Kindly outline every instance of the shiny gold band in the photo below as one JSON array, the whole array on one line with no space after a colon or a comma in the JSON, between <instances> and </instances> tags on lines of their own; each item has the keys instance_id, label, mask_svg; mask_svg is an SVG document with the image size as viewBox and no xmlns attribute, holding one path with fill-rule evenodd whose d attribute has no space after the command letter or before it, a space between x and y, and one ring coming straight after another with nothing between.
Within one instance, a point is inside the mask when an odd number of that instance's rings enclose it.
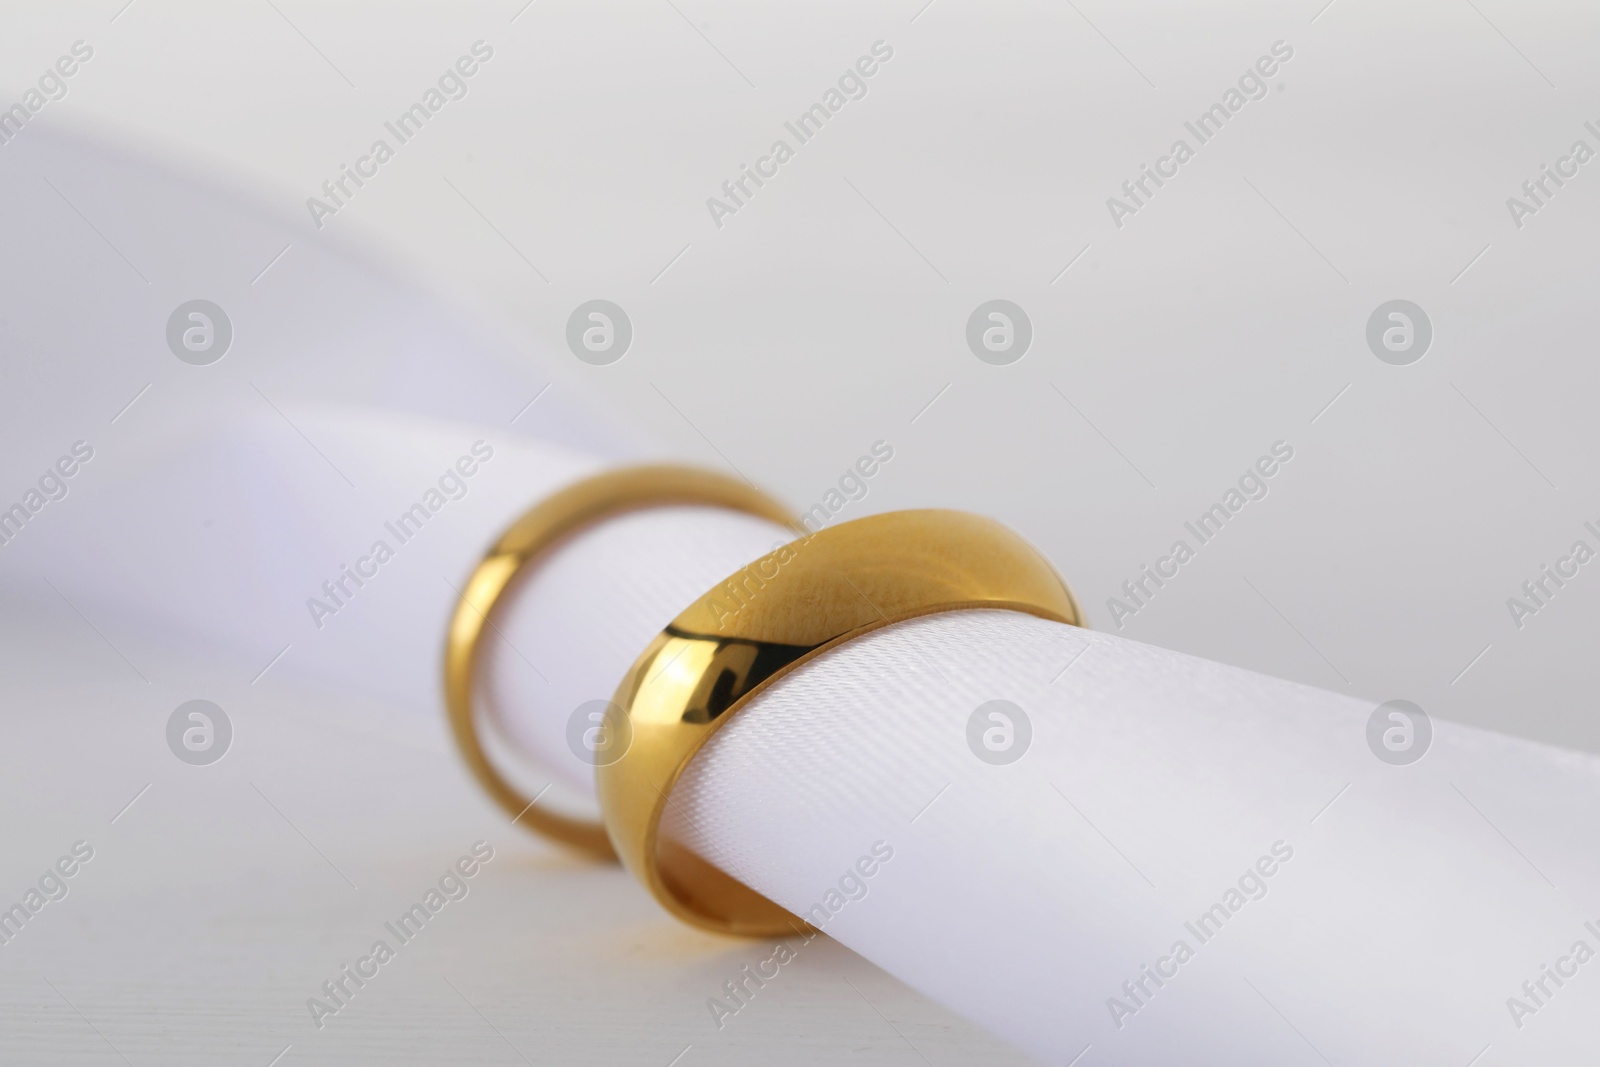
<instances>
[{"instance_id":1,"label":"shiny gold band","mask_svg":"<svg viewBox=\"0 0 1600 1067\"><path fill-rule=\"evenodd\" d=\"M688 607L649 645L622 681L613 703L628 717L632 740L625 756L596 770L603 818L621 860L668 910L689 923L725 933L766 937L804 929L804 921L700 859L679 843L659 839L659 824L671 791L687 764L715 731L767 685L833 646L888 624L931 613L968 608L1003 608L1077 625L1082 616L1069 590L1048 562L1021 537L993 520L957 511L921 510L887 513L829 527L791 543L739 571Z\"/></svg>"},{"instance_id":2,"label":"shiny gold band","mask_svg":"<svg viewBox=\"0 0 1600 1067\"><path fill-rule=\"evenodd\" d=\"M640 509L678 505L714 506L749 513L787 526L794 523L785 506L742 481L708 471L678 466L658 465L614 469L579 481L542 500L514 522L491 548L471 574L447 630L444 670L446 708L453 736L473 776L505 811L540 833L603 859L615 856L605 828L600 823L571 817L546 808L538 808L492 764L478 735L473 696L478 650L485 626L490 625L498 600L517 574L559 545L564 539L604 519Z\"/></svg>"}]
</instances>

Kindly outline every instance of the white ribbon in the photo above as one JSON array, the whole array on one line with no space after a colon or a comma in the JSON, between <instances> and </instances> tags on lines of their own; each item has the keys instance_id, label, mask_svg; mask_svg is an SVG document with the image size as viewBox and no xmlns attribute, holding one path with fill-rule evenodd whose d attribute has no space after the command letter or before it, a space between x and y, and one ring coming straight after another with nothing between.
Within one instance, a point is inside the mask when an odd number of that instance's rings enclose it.
<instances>
[{"instance_id":1,"label":"white ribbon","mask_svg":"<svg viewBox=\"0 0 1600 1067\"><path fill-rule=\"evenodd\" d=\"M1594 758L1437 721L1428 734L1407 712L1372 705L1116 638L1004 613L964 612L906 622L844 645L780 681L719 732L678 786L669 827L706 857L901 978L1052 1063L1439 1063L1592 1061L1600 994L1600 764ZM322 247L297 248L322 266L232 304L236 319L253 321L255 351L329 357L283 332L298 313L340 323L340 337L391 336L387 358L363 357L372 376L328 390L365 408L308 408L284 399L272 373L231 380L230 401L185 406L186 385L166 381L126 417L152 419L141 435L113 422L65 499L37 512L0 558L8 582L54 585L99 620L121 615L283 670L317 674L436 714L442 627L471 565L512 516L547 492L604 465L595 451L606 436L555 391L541 440L435 417L504 398L469 346ZM511 743L585 801L586 769L567 742L569 719L584 701L608 698L630 659L683 604L786 534L780 527L701 509L663 509L612 522L575 539L516 587L484 678L488 709ZM178 203L238 247L278 248L280 234L130 167L29 134L60 172L98 174L157 218ZM135 381L94 383L75 398L102 420L139 387ZM132 307L102 316L106 338L73 335L85 350L115 350ZM97 425L83 410L36 412L40 440L59 426ZM430 344L456 352L449 383L425 373ZM317 303L342 285L339 308Z\"/></svg>"}]
</instances>

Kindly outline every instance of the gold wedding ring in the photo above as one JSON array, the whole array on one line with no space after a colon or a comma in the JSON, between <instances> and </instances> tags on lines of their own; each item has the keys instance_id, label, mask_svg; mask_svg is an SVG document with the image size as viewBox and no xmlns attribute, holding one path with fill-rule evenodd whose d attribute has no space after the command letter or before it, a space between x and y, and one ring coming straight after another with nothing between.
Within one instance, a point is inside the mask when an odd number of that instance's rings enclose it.
<instances>
[{"instance_id":1,"label":"gold wedding ring","mask_svg":"<svg viewBox=\"0 0 1600 1067\"><path fill-rule=\"evenodd\" d=\"M832 647L885 625L928 614L963 609L1008 609L1078 626L1082 615L1067 586L1045 558L1017 534L991 519L952 510L915 510L882 514L828 527L788 544L738 571L687 608L653 640L622 681L614 701L631 726L631 745L621 758L596 770L603 819L620 859L670 912L693 925L735 935L772 936L806 929L804 921L703 860L679 842L661 839L658 826L672 790L687 765L712 734L768 685Z\"/></svg>"},{"instance_id":2,"label":"gold wedding ring","mask_svg":"<svg viewBox=\"0 0 1600 1067\"><path fill-rule=\"evenodd\" d=\"M512 818L547 836L603 859L615 856L605 827L599 822L568 816L536 804L494 766L479 737L473 698L478 653L485 627L493 627L497 606L506 588L525 567L536 563L570 537L599 522L632 511L656 507L690 505L719 507L751 514L790 527L794 518L782 504L742 481L708 471L672 465L652 465L612 470L580 480L543 500L518 518L489 550L472 573L457 604L447 632L444 667L445 702L453 736L473 776Z\"/></svg>"}]
</instances>

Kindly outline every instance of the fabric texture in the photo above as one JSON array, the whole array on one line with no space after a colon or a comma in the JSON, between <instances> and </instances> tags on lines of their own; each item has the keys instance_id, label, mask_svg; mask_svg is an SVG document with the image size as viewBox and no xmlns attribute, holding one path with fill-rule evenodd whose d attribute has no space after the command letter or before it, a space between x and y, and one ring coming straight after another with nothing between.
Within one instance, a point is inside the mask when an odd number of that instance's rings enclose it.
<instances>
[{"instance_id":1,"label":"fabric texture","mask_svg":"<svg viewBox=\"0 0 1600 1067\"><path fill-rule=\"evenodd\" d=\"M1377 759L1366 740L1374 705L1122 639L1007 612L959 612L910 620L845 644L781 679L716 734L678 784L664 826L713 862L909 983L1053 1063L1190 1064L1469 1061L1489 1043L1521 1062L1580 1064L1592 1046L1600 983L1569 979L1534 1020L1507 1006L1546 963L1572 970L1575 941L1600 949L1599 760L1439 721L1423 759L1402 767ZM1017 762L995 766L974 755L967 720L995 699L1013 701L1031 723L1031 741ZM888 847L893 859L862 864Z\"/></svg>"}]
</instances>

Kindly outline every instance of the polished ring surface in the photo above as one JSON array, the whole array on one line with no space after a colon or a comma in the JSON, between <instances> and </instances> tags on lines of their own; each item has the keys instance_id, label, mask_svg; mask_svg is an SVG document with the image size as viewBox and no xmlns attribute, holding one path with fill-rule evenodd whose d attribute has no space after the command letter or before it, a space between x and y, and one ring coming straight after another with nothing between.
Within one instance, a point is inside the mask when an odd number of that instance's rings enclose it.
<instances>
[{"instance_id":1,"label":"polished ring surface","mask_svg":"<svg viewBox=\"0 0 1600 1067\"><path fill-rule=\"evenodd\" d=\"M791 513L779 502L742 481L712 472L670 464L615 469L582 479L545 498L517 519L490 549L472 573L458 601L447 631L444 667L445 702L452 734L473 776L513 820L575 848L601 858L614 858L614 852L603 824L539 807L493 765L480 739L474 705L475 676L481 639L492 622L499 600L517 575L571 536L605 519L647 508L681 505L714 506L747 513L785 525L793 525Z\"/></svg>"},{"instance_id":2,"label":"polished ring surface","mask_svg":"<svg viewBox=\"0 0 1600 1067\"><path fill-rule=\"evenodd\" d=\"M884 625L931 613L970 608L1010 609L1078 626L1082 615L1069 590L1048 561L1019 535L991 519L951 510L915 510L882 514L825 528L791 543L743 568L687 608L650 644L624 678L613 703L628 717L633 742L624 757L596 771L602 814L619 858L669 911L692 925L735 935L770 936L804 930L805 922L659 833L660 820L673 787L692 758L717 730L766 686L830 648Z\"/></svg>"}]
</instances>

